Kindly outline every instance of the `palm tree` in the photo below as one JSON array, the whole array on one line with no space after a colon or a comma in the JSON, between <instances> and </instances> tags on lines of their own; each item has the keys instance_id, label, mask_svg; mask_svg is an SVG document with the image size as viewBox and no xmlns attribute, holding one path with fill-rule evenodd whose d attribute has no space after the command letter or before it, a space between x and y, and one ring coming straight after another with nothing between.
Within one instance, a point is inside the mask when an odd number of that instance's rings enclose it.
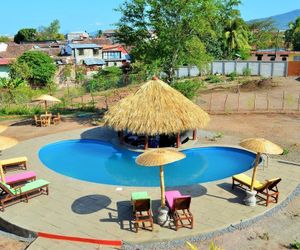
<instances>
[{"instance_id":1,"label":"palm tree","mask_svg":"<svg viewBox=\"0 0 300 250\"><path fill-rule=\"evenodd\" d=\"M232 58L234 54L241 50L245 49L250 48L249 44L248 43L248 35L247 28L244 22L241 18L232 18L234 19L230 19L225 23L224 32L224 44L225 48L224 53L226 58Z\"/></svg>"}]
</instances>

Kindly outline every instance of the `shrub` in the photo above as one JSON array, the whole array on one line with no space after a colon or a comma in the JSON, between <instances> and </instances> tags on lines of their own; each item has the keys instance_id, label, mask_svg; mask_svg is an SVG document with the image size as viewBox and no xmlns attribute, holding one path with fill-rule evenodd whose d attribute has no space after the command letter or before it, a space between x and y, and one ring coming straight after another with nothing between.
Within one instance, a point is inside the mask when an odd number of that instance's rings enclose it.
<instances>
[{"instance_id":1,"label":"shrub","mask_svg":"<svg viewBox=\"0 0 300 250\"><path fill-rule=\"evenodd\" d=\"M201 86L202 88L204 83L198 80L186 80L184 81L178 81L174 82L171 86L180 92L189 99L191 99L197 95L197 92Z\"/></svg>"},{"instance_id":2,"label":"shrub","mask_svg":"<svg viewBox=\"0 0 300 250\"><path fill-rule=\"evenodd\" d=\"M215 75L209 75L205 80L209 82L210 83L218 83L222 81L220 77L221 76Z\"/></svg>"},{"instance_id":3,"label":"shrub","mask_svg":"<svg viewBox=\"0 0 300 250\"><path fill-rule=\"evenodd\" d=\"M228 75L229 79L229 81L234 81L237 77L238 76L236 71L235 71L233 72L232 72Z\"/></svg>"},{"instance_id":4,"label":"shrub","mask_svg":"<svg viewBox=\"0 0 300 250\"><path fill-rule=\"evenodd\" d=\"M243 68L243 76L251 76L251 69L247 68Z\"/></svg>"},{"instance_id":5,"label":"shrub","mask_svg":"<svg viewBox=\"0 0 300 250\"><path fill-rule=\"evenodd\" d=\"M283 151L282 155L287 155L289 153L289 149L288 148L284 148Z\"/></svg>"},{"instance_id":6,"label":"shrub","mask_svg":"<svg viewBox=\"0 0 300 250\"><path fill-rule=\"evenodd\" d=\"M293 249L300 249L300 242L296 240L295 239L294 243L290 243L290 248Z\"/></svg>"}]
</instances>

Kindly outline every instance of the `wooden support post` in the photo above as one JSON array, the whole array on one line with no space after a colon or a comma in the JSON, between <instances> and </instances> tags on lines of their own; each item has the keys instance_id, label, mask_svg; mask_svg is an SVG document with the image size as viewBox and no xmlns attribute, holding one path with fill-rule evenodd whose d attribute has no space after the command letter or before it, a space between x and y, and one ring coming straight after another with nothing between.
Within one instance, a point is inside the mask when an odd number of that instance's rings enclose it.
<instances>
[{"instance_id":1,"label":"wooden support post","mask_svg":"<svg viewBox=\"0 0 300 250\"><path fill-rule=\"evenodd\" d=\"M210 96L209 107L209 113L211 110L212 104L212 100L213 94L212 92Z\"/></svg>"},{"instance_id":2,"label":"wooden support post","mask_svg":"<svg viewBox=\"0 0 300 250\"><path fill-rule=\"evenodd\" d=\"M269 93L268 91L267 93L267 110L269 113L270 106Z\"/></svg>"},{"instance_id":3,"label":"wooden support post","mask_svg":"<svg viewBox=\"0 0 300 250\"><path fill-rule=\"evenodd\" d=\"M240 91L238 94L238 101L237 112L239 112L240 102Z\"/></svg>"},{"instance_id":4,"label":"wooden support post","mask_svg":"<svg viewBox=\"0 0 300 250\"><path fill-rule=\"evenodd\" d=\"M282 102L282 110L284 110L285 106L285 91L283 91L282 99L283 97Z\"/></svg>"},{"instance_id":5,"label":"wooden support post","mask_svg":"<svg viewBox=\"0 0 300 250\"><path fill-rule=\"evenodd\" d=\"M176 148L179 148L181 143L180 142L180 130L177 135Z\"/></svg>"},{"instance_id":6,"label":"wooden support post","mask_svg":"<svg viewBox=\"0 0 300 250\"><path fill-rule=\"evenodd\" d=\"M226 97L224 103L224 111L226 111L226 105L228 98L228 94L226 94Z\"/></svg>"},{"instance_id":7,"label":"wooden support post","mask_svg":"<svg viewBox=\"0 0 300 250\"><path fill-rule=\"evenodd\" d=\"M197 138L197 129L194 129L193 132L193 140L196 140Z\"/></svg>"},{"instance_id":8,"label":"wooden support post","mask_svg":"<svg viewBox=\"0 0 300 250\"><path fill-rule=\"evenodd\" d=\"M145 139L144 148L146 151L148 148L148 135L145 135Z\"/></svg>"}]
</instances>

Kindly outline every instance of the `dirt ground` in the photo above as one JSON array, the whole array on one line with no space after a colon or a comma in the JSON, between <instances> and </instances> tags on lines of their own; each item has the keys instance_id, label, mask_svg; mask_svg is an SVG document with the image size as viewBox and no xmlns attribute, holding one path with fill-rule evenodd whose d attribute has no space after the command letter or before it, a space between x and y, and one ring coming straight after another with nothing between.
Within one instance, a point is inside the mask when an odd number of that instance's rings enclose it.
<instances>
[{"instance_id":1,"label":"dirt ground","mask_svg":"<svg viewBox=\"0 0 300 250\"><path fill-rule=\"evenodd\" d=\"M238 143L239 140L250 137L263 137L276 143L287 149L288 154L280 157L284 159L300 163L300 114L226 114L224 115L211 115L211 120L206 129L210 131L218 132L222 136L211 143L229 144ZM289 244L296 240L300 241L300 197L298 197L285 208L271 217L266 218L252 226L246 229L237 231L223 235L214 239L215 243L223 249L289 249ZM0 124L10 125L11 126L0 135L13 137L21 141L48 134L75 129L92 126L89 119L72 119L68 118L63 120L59 125L39 128L31 125L31 122L3 121ZM297 95L300 93L300 82L293 78L280 78L277 80L278 86L270 89L270 94L276 96L276 93L282 93L282 89L287 89ZM25 249L25 245L19 245L20 243L6 237L2 237L0 232L0 249ZM207 249L211 240L198 244L198 249ZM211 138L206 138L204 142L211 142ZM265 92L265 89L260 90ZM261 91L256 89L255 91Z\"/></svg>"}]
</instances>

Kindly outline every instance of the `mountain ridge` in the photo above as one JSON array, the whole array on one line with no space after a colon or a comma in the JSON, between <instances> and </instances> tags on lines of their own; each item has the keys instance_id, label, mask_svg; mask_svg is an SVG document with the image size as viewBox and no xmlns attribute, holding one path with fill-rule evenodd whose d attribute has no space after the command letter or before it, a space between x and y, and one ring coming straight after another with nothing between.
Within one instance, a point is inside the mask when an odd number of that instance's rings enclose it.
<instances>
[{"instance_id":1,"label":"mountain ridge","mask_svg":"<svg viewBox=\"0 0 300 250\"><path fill-rule=\"evenodd\" d=\"M254 19L247 21L247 23L250 23L256 21L261 21L265 20L270 19L274 20L275 25L277 29L281 30L285 30L289 28L288 27L289 22L293 21L294 22L298 16L299 18L300 16L300 9L295 9L295 10L288 12L264 18Z\"/></svg>"}]
</instances>

